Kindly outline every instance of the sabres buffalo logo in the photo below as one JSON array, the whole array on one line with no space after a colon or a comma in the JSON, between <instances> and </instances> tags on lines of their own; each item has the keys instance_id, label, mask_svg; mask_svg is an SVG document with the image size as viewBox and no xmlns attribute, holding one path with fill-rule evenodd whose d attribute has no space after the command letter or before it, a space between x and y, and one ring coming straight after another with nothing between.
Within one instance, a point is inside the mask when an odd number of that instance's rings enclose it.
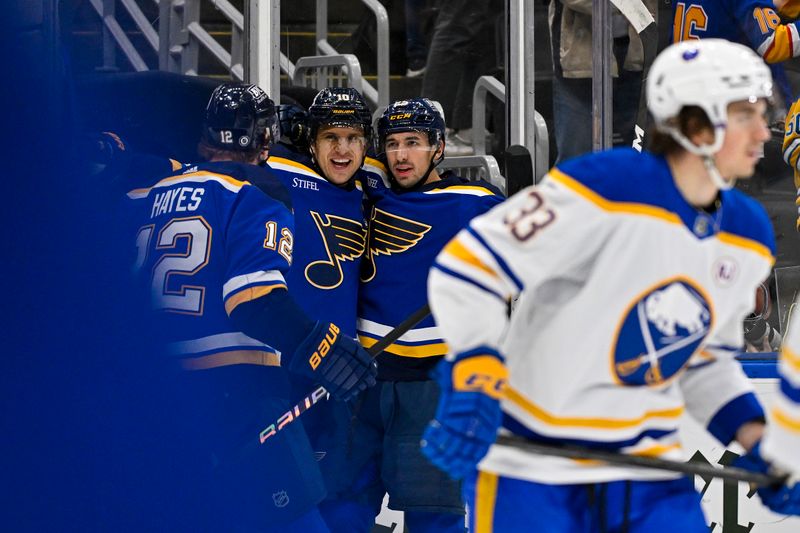
<instances>
[{"instance_id":1,"label":"sabres buffalo logo","mask_svg":"<svg viewBox=\"0 0 800 533\"><path fill-rule=\"evenodd\" d=\"M305 269L305 277L311 285L321 289L333 289L339 286L344 278L341 265L341 261L354 261L364 254L366 238L366 230L362 222L338 216L326 214L322 215L314 211L310 212L324 243L327 254L326 259L315 261L308 264Z\"/></svg>"},{"instance_id":2,"label":"sabres buffalo logo","mask_svg":"<svg viewBox=\"0 0 800 533\"><path fill-rule=\"evenodd\" d=\"M659 385L676 375L686 364L709 333L713 319L710 304L698 287L683 279L674 279L653 289L632 304L620 326L612 362L613 371L620 382L626 385Z\"/></svg>"},{"instance_id":3,"label":"sabres buffalo logo","mask_svg":"<svg viewBox=\"0 0 800 533\"><path fill-rule=\"evenodd\" d=\"M390 213L377 208L373 208L369 222L368 245L365 260L362 264L361 281L368 282L372 280L376 273L375 257L381 255L390 255L403 252L415 246L431 228L431 226Z\"/></svg>"}]
</instances>

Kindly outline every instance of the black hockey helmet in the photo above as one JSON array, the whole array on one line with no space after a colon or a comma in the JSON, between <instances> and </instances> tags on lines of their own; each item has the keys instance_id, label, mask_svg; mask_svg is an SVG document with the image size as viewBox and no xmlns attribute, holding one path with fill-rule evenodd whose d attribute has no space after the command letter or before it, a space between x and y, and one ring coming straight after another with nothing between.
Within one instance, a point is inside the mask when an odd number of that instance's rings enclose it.
<instances>
[{"instance_id":1,"label":"black hockey helmet","mask_svg":"<svg viewBox=\"0 0 800 533\"><path fill-rule=\"evenodd\" d=\"M281 137L283 141L289 140L294 146L304 146L307 141L308 121L308 114L301 106L294 104L282 104L277 107L278 118L280 125Z\"/></svg>"},{"instance_id":2,"label":"black hockey helmet","mask_svg":"<svg viewBox=\"0 0 800 533\"><path fill-rule=\"evenodd\" d=\"M209 145L226 150L239 151L248 151L269 146L279 138L279 129L276 109L274 103L263 89L256 85L239 83L226 83L216 88L211 96L206 109L203 127L203 138ZM264 133L269 131L269 138L265 139Z\"/></svg>"},{"instance_id":3,"label":"black hockey helmet","mask_svg":"<svg viewBox=\"0 0 800 533\"><path fill-rule=\"evenodd\" d=\"M390 104L378 121L377 127L378 135L378 151L383 152L386 138L389 134L413 131L427 133L430 146L436 146L445 139L445 122L439 104L426 98L416 98L414 99L397 101Z\"/></svg>"},{"instance_id":4,"label":"black hockey helmet","mask_svg":"<svg viewBox=\"0 0 800 533\"><path fill-rule=\"evenodd\" d=\"M309 143L313 143L319 127L323 125L339 127L359 127L363 129L368 145L372 137L372 122L370 110L363 96L355 88L335 87L323 89L316 95L308 111Z\"/></svg>"}]
</instances>

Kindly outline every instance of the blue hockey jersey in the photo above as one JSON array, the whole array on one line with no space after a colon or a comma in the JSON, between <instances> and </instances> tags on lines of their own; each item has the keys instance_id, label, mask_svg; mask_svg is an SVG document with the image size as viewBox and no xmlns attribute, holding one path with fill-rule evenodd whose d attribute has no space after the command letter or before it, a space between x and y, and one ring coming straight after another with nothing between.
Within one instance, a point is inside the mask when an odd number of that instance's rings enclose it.
<instances>
[{"instance_id":1,"label":"blue hockey jersey","mask_svg":"<svg viewBox=\"0 0 800 533\"><path fill-rule=\"evenodd\" d=\"M310 158L275 147L272 151L268 163L290 193L294 209L296 246L292 266L287 276L289 290L306 313L314 319L333 322L348 336L355 337L356 306L360 263L365 248L366 232L362 207L363 196L360 183L356 180L350 188L336 187L319 174Z\"/></svg>"},{"instance_id":2,"label":"blue hockey jersey","mask_svg":"<svg viewBox=\"0 0 800 533\"><path fill-rule=\"evenodd\" d=\"M262 342L236 330L228 316L238 304L256 299L278 288L287 288L284 276L292 260L293 224L288 193L268 170L256 166L229 162L203 164L186 169L183 173L162 179L151 187L132 190L127 194L133 214L131 218L140 225L136 234L137 257L135 267L137 279L149 287L151 305L159 315L159 333L167 354L188 369L202 369L241 363L280 366L280 354Z\"/></svg>"},{"instance_id":3,"label":"blue hockey jersey","mask_svg":"<svg viewBox=\"0 0 800 533\"><path fill-rule=\"evenodd\" d=\"M442 247L475 216L489 210L503 200L502 193L484 181L469 182L448 171L442 175L442 180L428 184L418 190L399 193L382 187L367 190L370 197L368 249L363 262L358 317L358 336L363 345L369 347L413 313L427 303L427 280L428 270ZM427 380L431 369L447 351L432 317L428 317L386 349L378 359L379 379L405 381Z\"/></svg>"}]
</instances>

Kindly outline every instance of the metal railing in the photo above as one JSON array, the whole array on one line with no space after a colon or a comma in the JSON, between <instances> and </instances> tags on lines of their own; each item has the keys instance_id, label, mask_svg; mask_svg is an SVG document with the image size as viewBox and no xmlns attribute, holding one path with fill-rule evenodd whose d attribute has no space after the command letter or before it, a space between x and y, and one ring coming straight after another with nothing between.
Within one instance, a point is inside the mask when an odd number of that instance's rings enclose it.
<instances>
[{"instance_id":1,"label":"metal railing","mask_svg":"<svg viewBox=\"0 0 800 533\"><path fill-rule=\"evenodd\" d=\"M363 80L359 61L354 54L343 54L341 55L315 56L300 57L295 65L292 81L294 85L311 87L319 90L326 87L361 87Z\"/></svg>"},{"instance_id":2,"label":"metal railing","mask_svg":"<svg viewBox=\"0 0 800 533\"><path fill-rule=\"evenodd\" d=\"M240 81L246 79L271 89L270 94L276 99L279 95L278 71L286 73L290 79L295 80L297 66L279 48L280 36L279 32L280 0L248 0L245 5L249 19L227 0L151 0L159 7L157 28L148 19L137 2L143 0L89 0L103 22L103 67L108 70L116 69L116 48L121 51L134 70L139 71L150 69L115 17L118 4L126 10L152 49L158 53L159 69L189 75L197 75L201 49L207 50L214 59L228 70L232 79ZM366 99L378 107L389 105L389 21L385 7L377 0L361 0L374 15L377 23L377 89L361 76L353 77L352 86L361 90ZM201 1L211 1L216 10L230 22L231 46L229 51L203 27L200 17ZM328 41L328 0L317 0L316 47L323 57L342 57ZM336 85L337 74L324 61L319 63L325 72L334 74L326 84ZM257 38L266 32L269 37L268 44ZM306 74L311 63L305 61Z\"/></svg>"},{"instance_id":3,"label":"metal railing","mask_svg":"<svg viewBox=\"0 0 800 533\"><path fill-rule=\"evenodd\" d=\"M367 81L362 79L361 85L355 87L360 90L366 99L377 107L386 107L389 103L389 22L386 8L377 0L362 0L363 4L374 14L377 24L377 89ZM326 56L339 55L339 52L334 49L327 40L328 34L328 0L316 0L316 30L317 50Z\"/></svg>"},{"instance_id":4,"label":"metal railing","mask_svg":"<svg viewBox=\"0 0 800 533\"><path fill-rule=\"evenodd\" d=\"M497 187L504 193L506 192L506 181L500 171L499 166L495 158L489 155L473 155L471 156L464 156L446 157L437 167L438 171L451 170L460 176L469 180L482 179Z\"/></svg>"},{"instance_id":5,"label":"metal railing","mask_svg":"<svg viewBox=\"0 0 800 533\"><path fill-rule=\"evenodd\" d=\"M149 70L148 66L117 20L116 15L117 0L89 0L92 6L100 17L103 23L102 31L103 47L103 62L102 69L107 70L117 70L116 61L115 46L118 46L134 70L139 72ZM148 44L158 53L160 42L159 35L135 0L119 0L143 35ZM158 5L158 0L153 1Z\"/></svg>"},{"instance_id":6,"label":"metal railing","mask_svg":"<svg viewBox=\"0 0 800 533\"><path fill-rule=\"evenodd\" d=\"M228 69L233 79L240 80L244 78L243 60L244 56L244 16L227 0L210 0L214 6L231 24L231 47L229 52L200 23L201 0L152 0L159 8L158 29L149 21L136 0L89 0L103 22L103 68L109 70L116 69L115 48L119 48L135 71L148 71L149 67L122 28L116 16L118 5L125 9L152 49L159 54L159 69L196 76L198 69L200 47L205 48L221 64Z\"/></svg>"},{"instance_id":7,"label":"metal railing","mask_svg":"<svg viewBox=\"0 0 800 533\"><path fill-rule=\"evenodd\" d=\"M473 147L476 155L486 154L486 108L487 96L490 94L505 104L506 100L505 86L498 80L491 76L481 76L476 83L473 93L472 125ZM538 182L549 169L549 136L545 120L538 111L533 110L533 128L535 141L533 146L527 146L528 150L532 152L534 169L534 181Z\"/></svg>"}]
</instances>

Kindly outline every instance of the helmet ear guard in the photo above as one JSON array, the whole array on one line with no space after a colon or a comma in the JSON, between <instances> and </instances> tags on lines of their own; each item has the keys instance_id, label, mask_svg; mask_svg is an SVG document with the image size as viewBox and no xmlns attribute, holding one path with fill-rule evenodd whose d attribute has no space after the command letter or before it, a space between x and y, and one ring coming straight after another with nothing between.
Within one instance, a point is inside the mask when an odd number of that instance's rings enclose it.
<instances>
[{"instance_id":1,"label":"helmet ear guard","mask_svg":"<svg viewBox=\"0 0 800 533\"><path fill-rule=\"evenodd\" d=\"M216 88L210 98L206 108L203 126L203 140L210 145L224 150L245 152L268 147L279 138L280 133L275 105L264 90L256 85L249 84L227 83Z\"/></svg>"}]
</instances>

